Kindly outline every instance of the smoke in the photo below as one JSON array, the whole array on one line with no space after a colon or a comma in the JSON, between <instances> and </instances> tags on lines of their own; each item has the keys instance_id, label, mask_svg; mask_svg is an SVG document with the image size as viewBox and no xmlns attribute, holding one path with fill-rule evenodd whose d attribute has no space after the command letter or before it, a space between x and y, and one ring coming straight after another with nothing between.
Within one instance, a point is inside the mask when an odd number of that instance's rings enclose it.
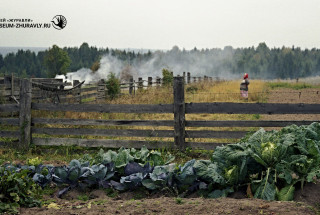
<instances>
[{"instance_id":1,"label":"smoke","mask_svg":"<svg viewBox=\"0 0 320 215\"><path fill-rule=\"evenodd\" d=\"M116 58L110 55L106 55L101 58L100 63L100 67L97 71L93 72L93 71L87 68L82 68L79 70L75 72L67 73L66 76L66 81L71 82L74 80L79 80L80 82L85 81L85 84L93 83L97 82L101 79L106 79L108 75L112 72L119 76L120 72L124 69L125 64L122 62ZM55 77L58 78L58 76Z\"/></svg>"},{"instance_id":2,"label":"smoke","mask_svg":"<svg viewBox=\"0 0 320 215\"><path fill-rule=\"evenodd\" d=\"M239 78L239 75L233 74L230 68L231 63L233 60L234 53L230 49L230 52L225 50L218 49L210 50L200 50L202 51L194 50L189 51L181 50L175 45L170 51L164 52L156 51L153 56L150 60L141 64L137 69L138 72L141 77L153 76L152 77L158 76L162 77L162 69L166 68L173 71L174 76L181 75L185 72L190 72L191 76L196 77L203 76L205 75L211 77L218 77L222 79L234 79Z\"/></svg>"},{"instance_id":3,"label":"smoke","mask_svg":"<svg viewBox=\"0 0 320 215\"><path fill-rule=\"evenodd\" d=\"M239 79L240 75L233 74L230 68L230 65L233 59L234 54L232 48L223 50L219 49L203 50L193 50L189 51L181 50L175 45L171 50L165 52L161 51L156 51L153 53L151 58L147 59L137 57L133 60L129 61L122 61L111 55L106 55L101 58L100 63L100 67L97 71L93 72L89 69L83 68L75 72L67 73L67 81L71 81L76 80L83 81L87 84L98 81L101 79L106 79L108 75L112 72L119 78L121 77L126 82L129 76L133 76L136 81L140 76L145 80L149 77L162 77L162 69L166 68L174 72L174 76L183 74L183 72L190 72L193 77L205 76L214 77L218 77L221 79Z\"/></svg>"}]
</instances>

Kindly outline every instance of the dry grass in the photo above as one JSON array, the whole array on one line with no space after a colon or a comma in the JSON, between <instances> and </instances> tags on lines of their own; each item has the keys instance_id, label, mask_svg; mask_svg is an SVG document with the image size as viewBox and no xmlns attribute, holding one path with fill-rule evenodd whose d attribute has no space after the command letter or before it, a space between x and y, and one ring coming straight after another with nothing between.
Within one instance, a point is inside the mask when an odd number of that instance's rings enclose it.
<instances>
[{"instance_id":1,"label":"dry grass","mask_svg":"<svg viewBox=\"0 0 320 215\"><path fill-rule=\"evenodd\" d=\"M136 90L134 95L129 95L128 90L122 90L123 95L115 99L110 101L109 100L105 101L108 103L115 104L169 104L173 103L173 89L172 87L166 88L168 87L151 87L149 88L145 88L140 90Z\"/></svg>"},{"instance_id":2,"label":"dry grass","mask_svg":"<svg viewBox=\"0 0 320 215\"><path fill-rule=\"evenodd\" d=\"M247 102L247 101L243 99L240 95L240 81L224 81L222 82L218 82L208 83L204 82L192 84L190 86L186 86L186 102ZM249 95L248 102L259 102L266 102L267 96L268 91L265 82L259 80L255 80L250 82L249 89ZM193 89L191 88L198 89L188 94L189 89Z\"/></svg>"},{"instance_id":3,"label":"dry grass","mask_svg":"<svg viewBox=\"0 0 320 215\"><path fill-rule=\"evenodd\" d=\"M239 89L240 85L240 81L231 81L209 82L204 82L198 82L186 85L185 88L185 99L187 103L192 102L235 102L248 102L241 98ZM144 89L140 91L136 91L136 95L129 95L125 90L124 92L128 94L123 96L108 102L114 104L168 104L173 103L173 92L172 87L167 88L161 87L151 87L153 88ZM267 87L266 83L260 80L255 80L250 82L249 89L249 102L265 102L267 98Z\"/></svg>"}]
</instances>

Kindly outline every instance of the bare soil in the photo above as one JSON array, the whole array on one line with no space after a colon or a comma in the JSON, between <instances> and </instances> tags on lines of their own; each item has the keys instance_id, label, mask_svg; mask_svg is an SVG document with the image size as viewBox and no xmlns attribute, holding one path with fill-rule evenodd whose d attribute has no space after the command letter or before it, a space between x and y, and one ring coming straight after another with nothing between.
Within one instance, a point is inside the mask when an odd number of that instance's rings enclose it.
<instances>
[{"instance_id":1,"label":"bare soil","mask_svg":"<svg viewBox=\"0 0 320 215\"><path fill-rule=\"evenodd\" d=\"M268 103L294 103L315 104L320 104L320 90L316 89L303 89L299 90L287 89L279 89L271 91L268 97ZM283 114L281 115L262 115L261 119L264 120L307 120L320 121L320 114Z\"/></svg>"},{"instance_id":2,"label":"bare soil","mask_svg":"<svg viewBox=\"0 0 320 215\"><path fill-rule=\"evenodd\" d=\"M151 214L177 215L188 214L238 214L236 215L258 214L273 215L277 214L282 215L293 215L300 214L306 215L319 213L320 197L319 198L320 184L307 184L302 192L300 189L296 193L294 202L264 201L265 200L244 198L244 193L234 193L232 198L207 199L199 197L187 198L181 198L169 197L163 194L162 195L153 194L144 196L140 199L138 198L142 194L138 192L127 192L117 195L112 198L107 196L103 190L96 190L86 193L90 200L84 201L78 200L79 196L84 194L76 190L72 190L61 199L57 198L56 195L50 196L46 196L47 201L42 208L32 208L28 209L24 208L20 209L20 214L30 214L48 215L61 214L65 215L86 214ZM55 208L49 208L53 206Z\"/></svg>"},{"instance_id":3,"label":"bare soil","mask_svg":"<svg viewBox=\"0 0 320 215\"><path fill-rule=\"evenodd\" d=\"M302 89L298 90L290 89L278 89L276 90L272 90L269 94L268 99L268 103L302 103L315 104L319 104L320 102L320 90L318 89Z\"/></svg>"},{"instance_id":4,"label":"bare soil","mask_svg":"<svg viewBox=\"0 0 320 215\"><path fill-rule=\"evenodd\" d=\"M101 190L96 190L88 193L89 200L85 201L78 200L79 195L84 194L75 190L70 192L62 199L57 198L56 195L46 196L47 202L42 208L32 208L28 209L24 208L20 209L20 214L35 214L44 215L59 214L64 215L87 214L130 214L134 215L143 214L161 214L165 215L200 214L222 214L245 215L251 214L280 215L297 215L320 214L320 183L316 184L309 183L305 185L303 190L299 189L296 190L293 202L265 201L263 200L246 198L245 193L238 192L231 195L232 198L208 199L199 197L181 198L171 197L161 194L138 194L132 191L117 195L112 198L107 196L105 192ZM276 90L271 92L269 99L269 103L320 103L320 93L316 90L305 89L303 90L289 90ZM320 115L262 115L261 120L320 120ZM55 208L50 208L50 202ZM140 199L141 195L144 198Z\"/></svg>"}]
</instances>

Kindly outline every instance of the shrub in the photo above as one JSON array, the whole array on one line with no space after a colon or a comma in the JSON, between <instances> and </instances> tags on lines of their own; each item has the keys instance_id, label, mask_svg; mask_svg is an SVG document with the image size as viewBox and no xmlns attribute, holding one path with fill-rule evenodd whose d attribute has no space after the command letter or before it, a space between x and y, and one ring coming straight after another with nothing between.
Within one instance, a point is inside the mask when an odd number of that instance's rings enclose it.
<instances>
[{"instance_id":1,"label":"shrub","mask_svg":"<svg viewBox=\"0 0 320 215\"><path fill-rule=\"evenodd\" d=\"M173 84L173 76L172 71L169 70L164 68L165 69L162 69L163 80L162 84L164 85L162 86L172 86Z\"/></svg>"},{"instance_id":2,"label":"shrub","mask_svg":"<svg viewBox=\"0 0 320 215\"><path fill-rule=\"evenodd\" d=\"M110 99L112 99L116 98L119 93L120 95L120 84L119 79L116 78L114 73L111 72L108 76L106 83L107 93L109 95Z\"/></svg>"},{"instance_id":3,"label":"shrub","mask_svg":"<svg viewBox=\"0 0 320 215\"><path fill-rule=\"evenodd\" d=\"M193 93L191 94L197 93L198 89L198 87L194 86L189 86L188 88L187 86L186 92L189 93Z\"/></svg>"},{"instance_id":4,"label":"shrub","mask_svg":"<svg viewBox=\"0 0 320 215\"><path fill-rule=\"evenodd\" d=\"M26 207L30 207L41 206L41 188L35 183L31 177L27 177L30 172L29 170L22 170L19 172L12 172L9 170L5 170L4 168L0 168L0 191L1 189L0 198L0 214L5 213L3 212L10 213L18 213L18 208L21 206Z\"/></svg>"},{"instance_id":5,"label":"shrub","mask_svg":"<svg viewBox=\"0 0 320 215\"><path fill-rule=\"evenodd\" d=\"M100 61L98 61L100 60L96 61L92 64L91 69L94 73L95 72L100 69Z\"/></svg>"}]
</instances>

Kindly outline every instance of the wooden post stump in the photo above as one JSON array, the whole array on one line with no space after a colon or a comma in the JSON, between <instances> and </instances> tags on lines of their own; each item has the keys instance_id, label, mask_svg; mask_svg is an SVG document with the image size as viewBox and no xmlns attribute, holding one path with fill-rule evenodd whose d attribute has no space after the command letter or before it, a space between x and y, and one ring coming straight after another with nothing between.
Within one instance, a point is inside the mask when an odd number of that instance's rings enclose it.
<instances>
[{"instance_id":1,"label":"wooden post stump","mask_svg":"<svg viewBox=\"0 0 320 215\"><path fill-rule=\"evenodd\" d=\"M142 77L139 77L138 80L138 91L142 91L143 87L143 82Z\"/></svg>"},{"instance_id":2,"label":"wooden post stump","mask_svg":"<svg viewBox=\"0 0 320 215\"><path fill-rule=\"evenodd\" d=\"M191 80L191 76L189 71L187 74L187 84L190 84Z\"/></svg>"}]
</instances>

